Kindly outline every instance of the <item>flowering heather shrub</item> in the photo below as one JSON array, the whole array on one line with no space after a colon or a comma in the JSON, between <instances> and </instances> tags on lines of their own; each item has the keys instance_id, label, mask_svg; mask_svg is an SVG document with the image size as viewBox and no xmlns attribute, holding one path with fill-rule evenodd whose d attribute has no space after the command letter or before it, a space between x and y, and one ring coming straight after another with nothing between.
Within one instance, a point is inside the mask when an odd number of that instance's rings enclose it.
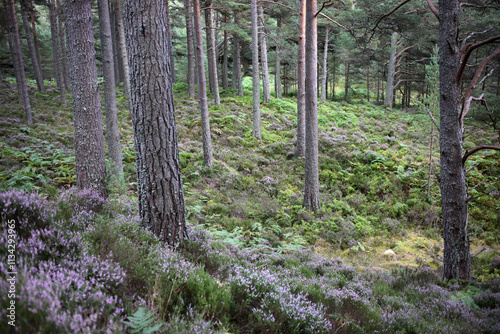
<instances>
[{"instance_id":1,"label":"flowering heather shrub","mask_svg":"<svg viewBox=\"0 0 500 334\"><path fill-rule=\"evenodd\" d=\"M217 333L214 329L214 322L205 319L204 314L198 312L192 307L188 305L187 311L185 315L181 315L177 314L170 317L170 321L162 326L160 333L177 334L208 334Z\"/></svg>"},{"instance_id":2,"label":"flowering heather shrub","mask_svg":"<svg viewBox=\"0 0 500 334\"><path fill-rule=\"evenodd\" d=\"M102 213L104 209L108 207L108 201L99 195L96 190L90 189L79 190L79 189L73 187L67 189L61 193L58 199L58 215L60 218L69 219L77 213L84 211L90 214L97 214Z\"/></svg>"}]
</instances>

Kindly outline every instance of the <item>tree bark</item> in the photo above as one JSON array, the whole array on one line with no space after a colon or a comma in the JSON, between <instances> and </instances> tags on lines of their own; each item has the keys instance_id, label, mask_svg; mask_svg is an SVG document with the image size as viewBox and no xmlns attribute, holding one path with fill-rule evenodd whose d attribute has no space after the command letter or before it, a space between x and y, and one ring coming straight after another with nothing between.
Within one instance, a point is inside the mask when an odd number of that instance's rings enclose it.
<instances>
[{"instance_id":1,"label":"tree bark","mask_svg":"<svg viewBox=\"0 0 500 334\"><path fill-rule=\"evenodd\" d=\"M344 100L347 102L349 102L349 81L350 63L348 62L346 62L345 67L345 93Z\"/></svg>"},{"instance_id":2,"label":"tree bark","mask_svg":"<svg viewBox=\"0 0 500 334\"><path fill-rule=\"evenodd\" d=\"M206 85L205 69L203 56L204 56L202 33L200 7L199 0L193 0L193 8L194 16L193 16L195 35L195 46L196 62L199 81L198 84L198 91L199 105L201 114L202 128L203 153L204 167L211 168L214 166L212 149L211 134L209 119L208 104Z\"/></svg>"},{"instance_id":3,"label":"tree bark","mask_svg":"<svg viewBox=\"0 0 500 334\"><path fill-rule=\"evenodd\" d=\"M103 197L108 197L106 182L106 167L103 128L100 100L97 77L95 57L94 39L92 21L91 0L82 0L80 1L65 1L66 32L70 73L75 133L75 150L76 182L79 189L95 189Z\"/></svg>"},{"instance_id":4,"label":"tree bark","mask_svg":"<svg viewBox=\"0 0 500 334\"><path fill-rule=\"evenodd\" d=\"M251 0L251 14L252 36L252 62L253 84L253 127L252 132L253 136L259 139L262 139L261 126L260 103L260 88L259 67L259 63L258 56L259 58L258 31L257 0Z\"/></svg>"},{"instance_id":5,"label":"tree bark","mask_svg":"<svg viewBox=\"0 0 500 334\"><path fill-rule=\"evenodd\" d=\"M471 279L470 245L467 227L468 216L467 212L465 175L462 163L462 142L463 134L459 114L461 107L460 99L461 95L460 82L456 81L460 63L458 38L459 0L441 0L439 4L439 18L440 22L439 35L440 106L440 149L442 213L443 218L444 256L443 279L460 279L467 280Z\"/></svg>"},{"instance_id":6,"label":"tree bark","mask_svg":"<svg viewBox=\"0 0 500 334\"><path fill-rule=\"evenodd\" d=\"M367 97L367 101L370 102L370 60L368 60L367 67Z\"/></svg>"},{"instance_id":7,"label":"tree bark","mask_svg":"<svg viewBox=\"0 0 500 334\"><path fill-rule=\"evenodd\" d=\"M61 4L59 0L57 0L58 27L58 31L59 35L61 49L61 58L62 72L64 83L65 89L70 86L69 74L67 60L66 49L66 45L64 39L63 15L63 10L61 6Z\"/></svg>"},{"instance_id":8,"label":"tree bark","mask_svg":"<svg viewBox=\"0 0 500 334\"><path fill-rule=\"evenodd\" d=\"M98 0L99 24L101 43L104 83L105 110L106 120L106 128L108 147L108 154L112 167L110 173L118 177L123 177L123 171L122 156L118 123L116 97L116 87L113 60L113 50L112 45L109 6L108 0Z\"/></svg>"},{"instance_id":9,"label":"tree bark","mask_svg":"<svg viewBox=\"0 0 500 334\"><path fill-rule=\"evenodd\" d=\"M187 71L188 96L188 97L194 99L195 97L195 88L196 84L195 80L195 59L193 47L194 40L193 33L193 18L191 2L190 0L184 0L185 16L186 25L187 47L188 66Z\"/></svg>"},{"instance_id":10,"label":"tree bark","mask_svg":"<svg viewBox=\"0 0 500 334\"><path fill-rule=\"evenodd\" d=\"M28 14L29 10L27 0L21 0L21 14L24 28L27 42L31 61L33 66L34 74L37 85L38 90L45 93L45 88L43 79L43 75L41 67L37 57L35 48L33 40L33 35L31 31L30 26L28 19Z\"/></svg>"},{"instance_id":11,"label":"tree bark","mask_svg":"<svg viewBox=\"0 0 500 334\"><path fill-rule=\"evenodd\" d=\"M267 51L267 47L266 38L264 34L264 17L262 5L258 7L259 15L259 19L261 23L261 32L259 35L259 39L261 55L262 83L263 81L263 103L266 104L270 102L270 92L269 75L268 66Z\"/></svg>"},{"instance_id":12,"label":"tree bark","mask_svg":"<svg viewBox=\"0 0 500 334\"><path fill-rule=\"evenodd\" d=\"M317 0L306 0L306 51L305 55L306 61L305 96L305 109L306 115L305 119L306 137L305 162L305 178L304 207L309 210L316 212L320 210L319 184L318 141L318 111L317 66L317 20L316 16L317 10Z\"/></svg>"},{"instance_id":13,"label":"tree bark","mask_svg":"<svg viewBox=\"0 0 500 334\"><path fill-rule=\"evenodd\" d=\"M170 66L172 83L176 83L175 59L174 54L174 50L172 42L172 33L170 19L170 14L168 0L165 0L166 9L167 29L167 39L169 46L169 52Z\"/></svg>"},{"instance_id":14,"label":"tree bark","mask_svg":"<svg viewBox=\"0 0 500 334\"><path fill-rule=\"evenodd\" d=\"M222 81L223 89L228 89L228 34L227 30L224 30L223 51L223 56L222 77ZM227 23L227 16L224 16L225 23Z\"/></svg>"},{"instance_id":15,"label":"tree bark","mask_svg":"<svg viewBox=\"0 0 500 334\"><path fill-rule=\"evenodd\" d=\"M110 21L111 38L113 54L113 61L114 71L115 83L120 83L122 80L122 75L120 68L121 62L119 52L120 54L120 49L118 45L117 34L116 27L117 29L116 15L114 15L110 17Z\"/></svg>"},{"instance_id":16,"label":"tree bark","mask_svg":"<svg viewBox=\"0 0 500 334\"><path fill-rule=\"evenodd\" d=\"M171 246L177 246L181 239L187 238L185 205L176 131L172 81L168 76L171 75L166 29L166 9L164 0L126 0L124 5L125 27L127 35L127 48L131 73L131 99L138 179L139 207L142 224Z\"/></svg>"},{"instance_id":17,"label":"tree bark","mask_svg":"<svg viewBox=\"0 0 500 334\"><path fill-rule=\"evenodd\" d=\"M205 12L205 17L207 28L206 32L207 46L207 53L209 69L209 81L210 89L214 96L214 102L216 105L220 105L220 100L218 83L218 79L216 55L216 46L214 30L213 18L212 1L210 0L207 3L207 8Z\"/></svg>"},{"instance_id":18,"label":"tree bark","mask_svg":"<svg viewBox=\"0 0 500 334\"><path fill-rule=\"evenodd\" d=\"M29 7L30 14L30 18L32 29L34 46L38 64L39 64L42 71L42 78L43 76L43 70L41 67L40 53L39 50L35 21L33 4L30 0L29 4L30 8Z\"/></svg>"},{"instance_id":19,"label":"tree bark","mask_svg":"<svg viewBox=\"0 0 500 334\"><path fill-rule=\"evenodd\" d=\"M62 105L66 105L66 88L64 84L64 80L62 70L61 58L60 56L57 17L56 18L57 12L55 2L57 0L50 0L49 4L49 15L51 35L53 53L54 65L54 72L57 86L60 92L60 101Z\"/></svg>"},{"instance_id":20,"label":"tree bark","mask_svg":"<svg viewBox=\"0 0 500 334\"><path fill-rule=\"evenodd\" d=\"M300 157L304 155L305 151L305 78L306 74L305 63L305 46L306 38L305 34L306 28L306 0L299 0L299 20L298 43L297 72L297 84L298 88L297 93L297 140L296 144L295 157Z\"/></svg>"},{"instance_id":21,"label":"tree bark","mask_svg":"<svg viewBox=\"0 0 500 334\"><path fill-rule=\"evenodd\" d=\"M233 40L233 61L232 84L232 89L238 91L238 95L241 96L243 95L243 91L241 75L241 62L240 51L239 36L234 32L232 42ZM238 25L238 17L237 13L234 13L234 21L235 25Z\"/></svg>"},{"instance_id":22,"label":"tree bark","mask_svg":"<svg viewBox=\"0 0 500 334\"><path fill-rule=\"evenodd\" d=\"M115 7L114 5L115 13L115 17L117 25L118 38L120 47L120 53L119 55L122 61L123 67L124 79L123 77L124 87L124 94L130 98L130 74L128 58L126 45L125 32L121 10L121 4L119 0L115 0Z\"/></svg>"},{"instance_id":23,"label":"tree bark","mask_svg":"<svg viewBox=\"0 0 500 334\"><path fill-rule=\"evenodd\" d=\"M28 90L24 66L24 62L22 56L19 32L15 10L14 0L8 0L8 4L4 1L4 5L8 10L9 32L11 43L11 48L12 58L14 60L14 69L16 73L16 78L18 93L21 98L25 113L26 119L28 126L32 126L33 122Z\"/></svg>"},{"instance_id":24,"label":"tree bark","mask_svg":"<svg viewBox=\"0 0 500 334\"><path fill-rule=\"evenodd\" d=\"M275 73L275 89L277 99L282 98L281 76L281 64L280 45L276 44L276 48ZM281 40L281 31L282 21L281 16L278 16L277 21L277 28L278 40Z\"/></svg>"},{"instance_id":25,"label":"tree bark","mask_svg":"<svg viewBox=\"0 0 500 334\"><path fill-rule=\"evenodd\" d=\"M386 91L384 104L391 108L393 107L394 93L394 83L396 58L397 44L398 35L397 32L393 32L391 38L391 49L387 76Z\"/></svg>"},{"instance_id":26,"label":"tree bark","mask_svg":"<svg viewBox=\"0 0 500 334\"><path fill-rule=\"evenodd\" d=\"M14 71L14 74L16 78L16 84L18 95L18 102L23 105L23 96L21 92L23 91L21 76L20 78L19 63L19 59L16 52L15 47L14 37L11 31L11 27L10 0L3 0L4 7L5 23L6 23L5 27L8 39L9 48Z\"/></svg>"},{"instance_id":27,"label":"tree bark","mask_svg":"<svg viewBox=\"0 0 500 334\"><path fill-rule=\"evenodd\" d=\"M325 37L324 51L323 58L323 73L321 85L321 95L320 99L324 102L327 98L327 69L328 71L327 64L328 51L329 31L329 25L326 26Z\"/></svg>"}]
</instances>

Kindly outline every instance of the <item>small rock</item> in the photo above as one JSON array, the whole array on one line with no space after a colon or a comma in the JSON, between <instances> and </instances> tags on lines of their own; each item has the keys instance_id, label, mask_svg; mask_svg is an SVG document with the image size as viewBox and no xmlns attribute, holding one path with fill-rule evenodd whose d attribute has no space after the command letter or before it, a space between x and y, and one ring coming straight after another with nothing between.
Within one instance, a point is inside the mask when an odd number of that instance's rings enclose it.
<instances>
[{"instance_id":1,"label":"small rock","mask_svg":"<svg viewBox=\"0 0 500 334\"><path fill-rule=\"evenodd\" d=\"M386 256L390 256L394 257L396 255L392 249L389 249L387 250L383 253L385 257Z\"/></svg>"}]
</instances>

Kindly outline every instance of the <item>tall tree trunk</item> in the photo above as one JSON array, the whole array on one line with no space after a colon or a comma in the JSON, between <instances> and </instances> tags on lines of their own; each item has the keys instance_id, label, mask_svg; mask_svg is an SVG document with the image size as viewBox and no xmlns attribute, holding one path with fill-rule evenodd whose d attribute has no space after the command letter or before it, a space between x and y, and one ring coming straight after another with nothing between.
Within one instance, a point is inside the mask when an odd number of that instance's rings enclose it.
<instances>
[{"instance_id":1,"label":"tall tree trunk","mask_svg":"<svg viewBox=\"0 0 500 334\"><path fill-rule=\"evenodd\" d=\"M38 64L39 64L41 69L41 64L41 62L39 49L37 36L36 29L33 4L30 0L29 2L29 6L30 6L29 10L30 14L30 18L32 29L34 46ZM43 69L40 70L42 70L42 78L43 76Z\"/></svg>"},{"instance_id":2,"label":"tall tree trunk","mask_svg":"<svg viewBox=\"0 0 500 334\"><path fill-rule=\"evenodd\" d=\"M14 60L14 69L16 73L16 78L18 93L21 98L25 113L26 119L28 126L32 126L33 122L31 109L26 78L24 66L24 62L22 56L20 39L15 9L14 0L8 0L8 3L4 0L4 5L8 10L9 33L12 46L11 47L12 58Z\"/></svg>"},{"instance_id":3,"label":"tall tree trunk","mask_svg":"<svg viewBox=\"0 0 500 334\"><path fill-rule=\"evenodd\" d=\"M172 81L168 76L171 74L167 38L165 29L166 23L165 0L126 0L124 5L125 25L127 36L127 48L131 73L131 99L138 178L139 208L142 224L171 246L177 246L181 239L187 238L186 225L186 214L176 131Z\"/></svg>"},{"instance_id":4,"label":"tall tree trunk","mask_svg":"<svg viewBox=\"0 0 500 334\"><path fill-rule=\"evenodd\" d=\"M120 65L121 61L120 60L119 50L117 38L117 32L116 30L117 26L116 19L116 15L114 15L110 17L111 20L110 25L111 35L111 39L113 54L113 59L114 73L115 83L120 83L122 78L121 79Z\"/></svg>"},{"instance_id":5,"label":"tall tree trunk","mask_svg":"<svg viewBox=\"0 0 500 334\"><path fill-rule=\"evenodd\" d=\"M232 90L238 90L238 95L241 96L243 95L243 91L241 73L241 64L240 51L239 36L235 33L233 33L233 61L232 84ZM234 13L234 21L235 25L238 25L238 17L237 13Z\"/></svg>"},{"instance_id":6,"label":"tall tree trunk","mask_svg":"<svg viewBox=\"0 0 500 334\"><path fill-rule=\"evenodd\" d=\"M195 59L193 47L194 40L193 33L193 18L191 2L190 0L184 0L185 16L186 25L187 47L188 66L187 71L188 96L188 97L194 99L195 97L195 88L196 84L195 80Z\"/></svg>"},{"instance_id":7,"label":"tall tree trunk","mask_svg":"<svg viewBox=\"0 0 500 334\"><path fill-rule=\"evenodd\" d=\"M24 28L27 42L31 61L32 62L35 78L37 85L38 91L45 92L42 70L40 64L36 55L36 52L33 40L33 35L31 31L30 26L28 19L28 14L29 10L27 0L21 0L21 14Z\"/></svg>"},{"instance_id":8,"label":"tall tree trunk","mask_svg":"<svg viewBox=\"0 0 500 334\"><path fill-rule=\"evenodd\" d=\"M444 262L443 273L444 279L457 279L470 280L471 273L470 245L467 228L468 216L466 198L466 186L464 169L462 163L462 140L463 136L461 121L459 115L461 108L461 89L457 77L460 62L458 38L459 10L459 0L441 0L439 4L439 19L440 23L439 34L440 109L440 136L441 198L443 222L444 252L443 258Z\"/></svg>"},{"instance_id":9,"label":"tall tree trunk","mask_svg":"<svg viewBox=\"0 0 500 334\"><path fill-rule=\"evenodd\" d=\"M129 64L126 45L125 32L121 10L121 4L119 0L115 0L115 7L114 5L115 13L115 17L117 25L118 39L119 44L120 48L119 47L120 52L119 56L123 65L123 70L124 94L130 98L130 75Z\"/></svg>"},{"instance_id":10,"label":"tall tree trunk","mask_svg":"<svg viewBox=\"0 0 500 334\"><path fill-rule=\"evenodd\" d=\"M335 55L333 56L332 67L333 72L332 74L333 78L332 79L332 100L335 100L335 93L336 75L336 66Z\"/></svg>"},{"instance_id":11,"label":"tall tree trunk","mask_svg":"<svg viewBox=\"0 0 500 334\"><path fill-rule=\"evenodd\" d=\"M305 63L306 51L305 47L306 39L305 33L306 29L306 0L299 0L299 19L298 42L297 72L298 87L297 94L297 139L295 153L294 152L295 157L302 157L305 153L305 87L305 82L306 70Z\"/></svg>"},{"instance_id":12,"label":"tall tree trunk","mask_svg":"<svg viewBox=\"0 0 500 334\"><path fill-rule=\"evenodd\" d=\"M174 54L174 50L172 40L172 34L170 18L170 14L168 0L165 0L166 9L167 29L167 39L169 46L169 57L170 61L171 79L173 83L176 83L175 59Z\"/></svg>"},{"instance_id":13,"label":"tall tree trunk","mask_svg":"<svg viewBox=\"0 0 500 334\"><path fill-rule=\"evenodd\" d=\"M51 36L53 53L54 65L54 72L57 86L60 92L60 101L62 105L66 105L66 88L64 84L64 80L62 70L61 58L60 56L58 31L57 18L57 12L55 2L57 0L50 0L49 5L49 13ZM74 43L74 41L67 40Z\"/></svg>"},{"instance_id":14,"label":"tall tree trunk","mask_svg":"<svg viewBox=\"0 0 500 334\"><path fill-rule=\"evenodd\" d=\"M376 101L377 105L379 104L380 90L380 76L378 72L377 74L377 90Z\"/></svg>"},{"instance_id":15,"label":"tall tree trunk","mask_svg":"<svg viewBox=\"0 0 500 334\"><path fill-rule=\"evenodd\" d=\"M263 81L263 103L265 104L269 103L270 99L270 92L269 75L268 66L267 51L267 47L266 38L264 34L264 17L262 5L258 7L259 15L259 19L261 22L261 31L259 41L260 45L261 57L262 81Z\"/></svg>"},{"instance_id":16,"label":"tall tree trunk","mask_svg":"<svg viewBox=\"0 0 500 334\"><path fill-rule=\"evenodd\" d=\"M222 81L223 89L228 89L228 38L228 34L227 30L224 30L223 51L223 56L222 77ZM226 24L227 22L227 16L224 16L224 20Z\"/></svg>"},{"instance_id":17,"label":"tall tree trunk","mask_svg":"<svg viewBox=\"0 0 500 334\"><path fill-rule=\"evenodd\" d=\"M199 105L201 114L202 128L203 151L204 167L211 168L214 166L212 149L211 134L209 119L208 104L206 86L206 82L204 62L204 55L202 33L200 7L199 0L193 0L193 7L194 17L193 15L195 38L195 45L196 63L199 81L198 84L198 89Z\"/></svg>"},{"instance_id":18,"label":"tall tree trunk","mask_svg":"<svg viewBox=\"0 0 500 334\"><path fill-rule=\"evenodd\" d=\"M305 94L305 106L306 115L305 119L306 137L305 162L305 179L304 202L304 207L309 210L316 212L320 209L319 185L318 140L318 111L317 66L317 20L316 16L317 10L317 0L306 0L306 51L305 55L306 61Z\"/></svg>"},{"instance_id":19,"label":"tall tree trunk","mask_svg":"<svg viewBox=\"0 0 500 334\"><path fill-rule=\"evenodd\" d=\"M116 97L116 88L114 72L113 57L113 50L112 45L109 6L108 0L98 0L99 24L101 43L104 83L105 110L106 120L106 127L108 147L108 154L113 169L109 172L120 178L123 174L122 156L118 123Z\"/></svg>"},{"instance_id":20,"label":"tall tree trunk","mask_svg":"<svg viewBox=\"0 0 500 334\"><path fill-rule=\"evenodd\" d=\"M214 69L214 61L210 56L211 52L213 40L211 38L211 33L210 33L212 26L211 21L212 23L211 16L212 15L211 8L211 0L206 0L204 5L205 7L204 15L205 17L205 33L207 49L207 60L208 68L209 90L212 94L214 90L213 74Z\"/></svg>"},{"instance_id":21,"label":"tall tree trunk","mask_svg":"<svg viewBox=\"0 0 500 334\"><path fill-rule=\"evenodd\" d=\"M350 63L348 62L346 62L345 67L345 93L344 100L347 102L349 102L349 79L350 67Z\"/></svg>"},{"instance_id":22,"label":"tall tree trunk","mask_svg":"<svg viewBox=\"0 0 500 334\"><path fill-rule=\"evenodd\" d=\"M216 47L213 18L212 0L207 1L208 7L205 12L205 15L207 28L206 32L207 36L207 52L209 68L209 80L211 87L211 91L214 96L214 102L216 105L220 105L220 100L218 82Z\"/></svg>"},{"instance_id":23,"label":"tall tree trunk","mask_svg":"<svg viewBox=\"0 0 500 334\"><path fill-rule=\"evenodd\" d=\"M60 40L61 52L61 58L62 72L64 83L65 88L69 87L70 83L69 78L69 72L68 68L66 50L66 46L64 38L63 15L63 10L61 6L61 4L59 0L57 0L58 27L58 31Z\"/></svg>"},{"instance_id":24,"label":"tall tree trunk","mask_svg":"<svg viewBox=\"0 0 500 334\"><path fill-rule=\"evenodd\" d=\"M275 89L277 99L282 98L281 76L281 62L280 45L276 44L275 69ZM281 16L278 16L277 21L277 28L278 40L281 40L281 31L282 21Z\"/></svg>"},{"instance_id":25,"label":"tall tree trunk","mask_svg":"<svg viewBox=\"0 0 500 334\"><path fill-rule=\"evenodd\" d=\"M395 90L394 84L395 70L396 58L397 44L398 36L397 32L393 32L391 38L391 50L388 68L385 99L384 104L391 108L393 107L394 93L394 88Z\"/></svg>"},{"instance_id":26,"label":"tall tree trunk","mask_svg":"<svg viewBox=\"0 0 500 334\"><path fill-rule=\"evenodd\" d=\"M259 66L259 62L258 27L257 0L251 0L251 14L252 36L252 61L253 83L253 125L252 132L253 136L259 139L262 139L261 126L260 103L260 89Z\"/></svg>"},{"instance_id":27,"label":"tall tree trunk","mask_svg":"<svg viewBox=\"0 0 500 334\"><path fill-rule=\"evenodd\" d=\"M66 33L68 48L68 52L74 120L75 136L75 151L76 181L78 188L83 189L91 188L97 190L102 197L108 197L108 191L106 185L106 167L103 128L100 99L97 78L92 20L91 0L82 0L80 1L65 1Z\"/></svg>"},{"instance_id":28,"label":"tall tree trunk","mask_svg":"<svg viewBox=\"0 0 500 334\"><path fill-rule=\"evenodd\" d=\"M323 62L323 73L321 85L321 95L320 99L323 101L326 100L327 96L327 87L326 89L327 83L327 73L328 69L327 65L328 55L328 51L329 31L329 25L326 26L325 37L324 47Z\"/></svg>"},{"instance_id":29,"label":"tall tree trunk","mask_svg":"<svg viewBox=\"0 0 500 334\"><path fill-rule=\"evenodd\" d=\"M370 62L368 59L367 68L367 80L366 78L367 82L367 101L370 102Z\"/></svg>"},{"instance_id":30,"label":"tall tree trunk","mask_svg":"<svg viewBox=\"0 0 500 334\"><path fill-rule=\"evenodd\" d=\"M4 11L5 19L6 24L5 27L7 34L10 53L16 79L16 84L18 95L18 102L23 105L23 99L22 90L23 92L22 81L20 76L19 63L19 59L17 55L17 51L15 49L15 43L13 34L11 32L11 27L10 0L3 0L4 7Z\"/></svg>"}]
</instances>

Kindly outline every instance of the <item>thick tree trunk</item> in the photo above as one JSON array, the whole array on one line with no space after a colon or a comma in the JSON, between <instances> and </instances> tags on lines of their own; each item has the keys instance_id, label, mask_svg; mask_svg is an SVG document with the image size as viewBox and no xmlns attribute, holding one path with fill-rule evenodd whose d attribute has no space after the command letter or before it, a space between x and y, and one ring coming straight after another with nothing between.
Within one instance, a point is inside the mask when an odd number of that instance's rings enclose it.
<instances>
[{"instance_id":1,"label":"thick tree trunk","mask_svg":"<svg viewBox=\"0 0 500 334\"><path fill-rule=\"evenodd\" d=\"M192 11L191 0L184 0L185 16L186 25L187 47L188 66L187 71L188 96L188 97L194 99L195 97L195 88L196 84L195 80L195 59L193 47L194 40L193 33L193 16Z\"/></svg>"},{"instance_id":2,"label":"thick tree trunk","mask_svg":"<svg viewBox=\"0 0 500 334\"><path fill-rule=\"evenodd\" d=\"M104 83L105 110L106 120L106 127L108 147L108 154L112 167L111 173L120 178L123 174L122 156L118 123L116 97L116 88L114 72L113 57L109 8L108 0L98 0L99 24L101 43Z\"/></svg>"},{"instance_id":3,"label":"thick tree trunk","mask_svg":"<svg viewBox=\"0 0 500 334\"><path fill-rule=\"evenodd\" d=\"M119 0L115 0L115 7L114 5L115 13L115 17L117 25L118 38L119 42L120 48L119 47L120 52L119 56L123 65L123 70L124 94L130 98L130 74L128 58L126 45L125 32L121 10L121 4Z\"/></svg>"},{"instance_id":4,"label":"thick tree trunk","mask_svg":"<svg viewBox=\"0 0 500 334\"><path fill-rule=\"evenodd\" d=\"M228 89L228 80L229 82L228 75L228 34L227 30L224 30L223 51L223 56L222 77L222 81L223 89ZM224 16L225 23L227 23L227 16Z\"/></svg>"},{"instance_id":5,"label":"thick tree trunk","mask_svg":"<svg viewBox=\"0 0 500 334\"><path fill-rule=\"evenodd\" d=\"M440 183L441 187L444 247L444 264L443 273L444 279L457 279L470 280L471 273L470 243L467 228L468 216L466 198L466 186L464 169L462 163L462 127L459 115L461 108L461 93L460 82L456 81L460 62L458 40L459 0L441 0L439 4L440 37L439 42L440 101L440 156L441 174Z\"/></svg>"},{"instance_id":6,"label":"thick tree trunk","mask_svg":"<svg viewBox=\"0 0 500 334\"><path fill-rule=\"evenodd\" d=\"M63 10L61 4L59 0L57 0L58 27L58 31L59 35L61 49L61 58L62 72L64 83L65 88L69 88L70 84L69 76L69 72L68 68L66 50L66 46L64 38L63 15Z\"/></svg>"},{"instance_id":7,"label":"thick tree trunk","mask_svg":"<svg viewBox=\"0 0 500 334\"><path fill-rule=\"evenodd\" d=\"M298 87L297 96L297 140L296 144L295 157L302 157L305 153L305 87L305 82L306 70L305 63L306 51L305 47L306 39L305 33L306 29L306 0L299 0L299 20L298 43L297 72Z\"/></svg>"},{"instance_id":8,"label":"thick tree trunk","mask_svg":"<svg viewBox=\"0 0 500 334\"><path fill-rule=\"evenodd\" d=\"M276 47L275 71L275 89L277 99L282 98L281 76L281 62L280 45L277 44ZM278 40L281 40L281 29L282 23L281 16L278 16L277 21L277 28Z\"/></svg>"},{"instance_id":9,"label":"thick tree trunk","mask_svg":"<svg viewBox=\"0 0 500 334\"><path fill-rule=\"evenodd\" d=\"M174 50L172 42L172 33L170 19L170 14L168 0L165 0L166 9L167 29L167 39L169 46L169 55L170 63L171 77L172 83L176 83L175 59L174 54Z\"/></svg>"},{"instance_id":10,"label":"thick tree trunk","mask_svg":"<svg viewBox=\"0 0 500 334\"><path fill-rule=\"evenodd\" d=\"M51 36L53 53L54 65L54 73L56 81L57 86L60 92L60 101L62 105L66 105L66 88L64 84L64 76L63 78L61 59L59 47L59 41L57 19L57 12L55 2L57 0L50 0L49 5L49 13Z\"/></svg>"},{"instance_id":11,"label":"thick tree trunk","mask_svg":"<svg viewBox=\"0 0 500 334\"><path fill-rule=\"evenodd\" d=\"M317 10L317 0L306 0L306 50L305 54L306 62L305 95L305 110L306 114L305 121L306 134L305 165L305 179L304 202L304 207L315 212L319 211L320 207L319 187L318 138L318 110L317 67L317 20L316 16Z\"/></svg>"},{"instance_id":12,"label":"thick tree trunk","mask_svg":"<svg viewBox=\"0 0 500 334\"><path fill-rule=\"evenodd\" d=\"M202 128L203 151L204 167L211 168L214 166L212 149L211 134L209 119L208 105L204 60L204 55L202 33L200 7L199 0L193 0L193 7L194 17L193 15L195 38L195 47L196 63L199 81L198 84L198 89L199 105L201 114Z\"/></svg>"},{"instance_id":13,"label":"thick tree trunk","mask_svg":"<svg viewBox=\"0 0 500 334\"><path fill-rule=\"evenodd\" d=\"M83 189L91 188L97 190L101 196L108 197L108 191L106 185L106 167L102 118L95 59L94 37L93 33L91 4L91 0L83 0L79 1L65 1L66 33L68 48L68 52L74 120L75 136L75 151L76 181L78 188Z\"/></svg>"},{"instance_id":14,"label":"thick tree trunk","mask_svg":"<svg viewBox=\"0 0 500 334\"><path fill-rule=\"evenodd\" d=\"M4 6L8 9L9 33L9 38L11 41L11 48L12 58L14 60L14 69L16 73L16 78L18 93L21 98L25 113L27 124L32 127L33 122L27 84L24 66L24 62L22 56L19 32L15 10L14 0L8 0L8 4L4 1Z\"/></svg>"},{"instance_id":15,"label":"thick tree trunk","mask_svg":"<svg viewBox=\"0 0 500 334\"><path fill-rule=\"evenodd\" d=\"M391 50L388 68L385 99L384 104L391 108L393 107L394 93L394 88L395 90L394 84L395 70L396 58L397 44L398 36L397 32L393 32L391 38Z\"/></svg>"},{"instance_id":16,"label":"thick tree trunk","mask_svg":"<svg viewBox=\"0 0 500 334\"><path fill-rule=\"evenodd\" d=\"M243 91L241 75L241 63L240 50L239 37L235 32L232 39L233 45L233 60L232 83L232 89L238 91L238 95L241 96L243 95ZM238 25L238 17L237 13L234 13L234 21L235 25Z\"/></svg>"},{"instance_id":17,"label":"thick tree trunk","mask_svg":"<svg viewBox=\"0 0 500 334\"><path fill-rule=\"evenodd\" d=\"M124 5L125 25L127 36L127 48L131 73L131 100L134 129L137 171L138 176L139 207L142 224L171 246L177 246L181 239L187 238L185 206L178 149L173 98L172 80L167 77L171 74L166 29L166 9L164 0L126 0Z\"/></svg>"},{"instance_id":18,"label":"thick tree trunk","mask_svg":"<svg viewBox=\"0 0 500 334\"><path fill-rule=\"evenodd\" d=\"M327 65L328 55L328 51L329 31L329 25L326 26L325 37L324 47L323 62L323 73L321 85L321 95L320 99L324 102L327 98L327 75L328 69Z\"/></svg>"},{"instance_id":19,"label":"thick tree trunk","mask_svg":"<svg viewBox=\"0 0 500 334\"><path fill-rule=\"evenodd\" d=\"M207 3L208 8L206 9L205 14L206 23L207 27L206 31L207 45L207 53L209 68L209 82L211 87L210 89L214 96L214 102L216 105L220 105L220 100L218 83L218 79L216 55L216 46L214 30L213 18L212 1L210 0Z\"/></svg>"},{"instance_id":20,"label":"thick tree trunk","mask_svg":"<svg viewBox=\"0 0 500 334\"><path fill-rule=\"evenodd\" d=\"M253 127L252 132L253 136L259 139L262 139L261 126L260 103L260 89L259 66L259 62L258 58L259 56L258 33L258 23L257 4L257 0L251 0L251 14L252 36L252 61L253 83Z\"/></svg>"},{"instance_id":21,"label":"thick tree trunk","mask_svg":"<svg viewBox=\"0 0 500 334\"><path fill-rule=\"evenodd\" d=\"M28 19L28 14L29 10L27 0L21 0L21 14L24 28L27 42L31 61L33 66L34 73L35 79L37 83L37 87L39 91L44 92L45 90L42 71L40 64L36 55L36 52L33 40L33 35L31 31L30 26Z\"/></svg>"},{"instance_id":22,"label":"thick tree trunk","mask_svg":"<svg viewBox=\"0 0 500 334\"><path fill-rule=\"evenodd\" d=\"M259 35L259 39L261 55L261 67L262 71L263 91L263 103L266 104L270 102L270 92L269 75L268 66L267 51L267 47L266 38L264 34L264 17L262 5L258 7L259 15L259 19L261 23L261 32Z\"/></svg>"}]
</instances>

